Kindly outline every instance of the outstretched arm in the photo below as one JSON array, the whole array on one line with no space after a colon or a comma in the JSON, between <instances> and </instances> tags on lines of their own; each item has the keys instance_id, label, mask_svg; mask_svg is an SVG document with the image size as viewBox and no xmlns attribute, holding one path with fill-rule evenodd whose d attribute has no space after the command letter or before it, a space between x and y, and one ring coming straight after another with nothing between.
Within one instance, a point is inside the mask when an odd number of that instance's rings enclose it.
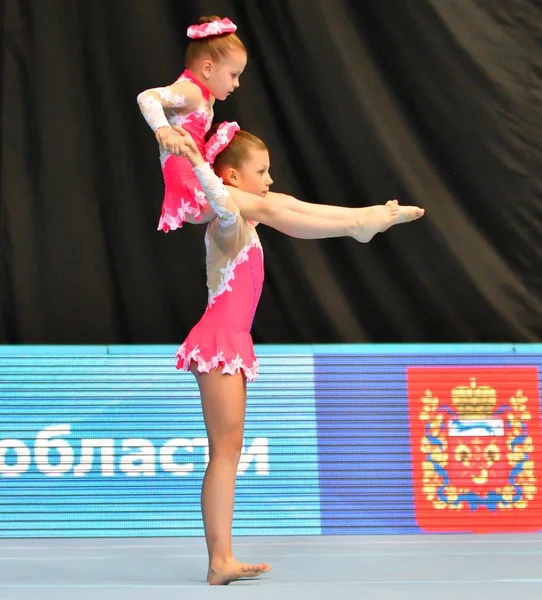
<instances>
[{"instance_id":1,"label":"outstretched arm","mask_svg":"<svg viewBox=\"0 0 542 600\"><path fill-rule=\"evenodd\" d=\"M226 186L234 202L238 207L243 218L264 224L290 236L301 239L318 239L354 236L356 223L353 214L332 220L321 216L292 210L282 203L275 203L274 199L270 199L270 193L263 197L248 193L231 186Z\"/></svg>"},{"instance_id":2,"label":"outstretched arm","mask_svg":"<svg viewBox=\"0 0 542 600\"><path fill-rule=\"evenodd\" d=\"M270 226L290 236L305 239L313 239L350 236L354 234L354 223L348 219L332 221L318 217L307 216L275 205L266 199L256 195L247 193L230 186L226 187L203 158L189 133L179 127L175 127L182 147L179 154L186 156L191 163L209 202L219 218L224 210L230 215L240 212L245 219L259 222Z\"/></svg>"},{"instance_id":3,"label":"outstretched arm","mask_svg":"<svg viewBox=\"0 0 542 600\"><path fill-rule=\"evenodd\" d=\"M303 239L317 239L339 237L352 237L360 242L368 242L378 233L387 230L390 226L415 220L423 216L425 210L412 206L399 206L396 200L388 202L384 205L355 208L312 204L300 201L290 196L268 192L264 198L247 193L233 187L229 187L230 194L244 218L261 222L290 236Z\"/></svg>"},{"instance_id":4,"label":"outstretched arm","mask_svg":"<svg viewBox=\"0 0 542 600\"><path fill-rule=\"evenodd\" d=\"M355 211L363 210L363 207L359 208L355 208L332 205L328 205L316 204L302 201L290 195L272 192L268 192L266 198L275 205L284 208L288 209L301 214L316 216L328 219L337 219L342 220L347 219L351 219L355 216Z\"/></svg>"}]
</instances>

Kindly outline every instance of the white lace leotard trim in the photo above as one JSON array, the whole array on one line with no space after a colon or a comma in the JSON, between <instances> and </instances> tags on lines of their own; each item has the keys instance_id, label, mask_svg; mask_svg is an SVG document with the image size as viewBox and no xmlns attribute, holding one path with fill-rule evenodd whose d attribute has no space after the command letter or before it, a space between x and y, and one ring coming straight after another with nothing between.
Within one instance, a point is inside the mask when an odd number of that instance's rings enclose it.
<instances>
[{"instance_id":1,"label":"white lace leotard trim","mask_svg":"<svg viewBox=\"0 0 542 600\"><path fill-rule=\"evenodd\" d=\"M258 237L254 236L250 242L250 243L243 247L236 257L233 259L228 261L224 267L220 269L221 275L219 284L215 290L209 290L208 299L208 306L212 306L217 298L225 292L231 292L232 288L230 282L235 279L235 270L237 266L247 261L249 257L249 251L253 248L259 248L263 254L263 249L260 241Z\"/></svg>"}]
</instances>

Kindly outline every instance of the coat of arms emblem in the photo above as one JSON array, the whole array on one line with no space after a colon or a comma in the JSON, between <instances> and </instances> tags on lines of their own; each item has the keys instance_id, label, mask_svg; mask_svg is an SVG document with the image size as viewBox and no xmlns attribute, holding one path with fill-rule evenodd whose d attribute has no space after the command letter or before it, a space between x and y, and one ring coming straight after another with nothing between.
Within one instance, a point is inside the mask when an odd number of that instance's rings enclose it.
<instances>
[{"instance_id":1,"label":"coat of arms emblem","mask_svg":"<svg viewBox=\"0 0 542 600\"><path fill-rule=\"evenodd\" d=\"M407 373L408 380L416 515L419 526L428 531L467 531L490 532L538 530L542 529L542 495L540 475L542 450L538 369L534 367L434 367L424 368L410 367Z\"/></svg>"}]
</instances>

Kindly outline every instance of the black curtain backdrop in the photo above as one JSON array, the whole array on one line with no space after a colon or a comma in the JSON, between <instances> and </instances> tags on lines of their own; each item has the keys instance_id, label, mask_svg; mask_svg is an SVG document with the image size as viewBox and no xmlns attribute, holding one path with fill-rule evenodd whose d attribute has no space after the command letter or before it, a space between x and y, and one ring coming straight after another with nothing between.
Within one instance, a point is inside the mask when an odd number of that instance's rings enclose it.
<instances>
[{"instance_id":1,"label":"black curtain backdrop","mask_svg":"<svg viewBox=\"0 0 542 600\"><path fill-rule=\"evenodd\" d=\"M425 207L428 216L415 224L396 227L363 246L351 240L298 241L261 226L260 232L266 256L266 285L252 333L257 343L428 342L538 342L542 334L542 198L542 4L531 0L6 0L2 1L0 263L0 343L179 343L206 307L203 226L188 226L166 235L156 231L163 191L156 141L137 108L136 95L144 89L170 83L182 72L186 27L203 14L229 16L249 49L249 64L238 91L226 102L216 104L216 120L238 120L242 127L262 137L270 147L275 188L313 202L357 206L382 203L391 198Z\"/></svg>"}]
</instances>

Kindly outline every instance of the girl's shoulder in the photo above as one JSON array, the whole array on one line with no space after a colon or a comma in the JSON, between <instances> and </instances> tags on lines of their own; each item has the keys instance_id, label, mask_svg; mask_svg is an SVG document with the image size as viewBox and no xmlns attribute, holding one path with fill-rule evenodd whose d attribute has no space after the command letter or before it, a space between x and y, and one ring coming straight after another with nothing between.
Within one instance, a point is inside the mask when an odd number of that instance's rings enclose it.
<instances>
[{"instance_id":1,"label":"girl's shoulder","mask_svg":"<svg viewBox=\"0 0 542 600\"><path fill-rule=\"evenodd\" d=\"M203 103L204 97L201 89L189 79L182 75L168 88L170 92L183 99L184 106L192 110L196 110Z\"/></svg>"}]
</instances>

